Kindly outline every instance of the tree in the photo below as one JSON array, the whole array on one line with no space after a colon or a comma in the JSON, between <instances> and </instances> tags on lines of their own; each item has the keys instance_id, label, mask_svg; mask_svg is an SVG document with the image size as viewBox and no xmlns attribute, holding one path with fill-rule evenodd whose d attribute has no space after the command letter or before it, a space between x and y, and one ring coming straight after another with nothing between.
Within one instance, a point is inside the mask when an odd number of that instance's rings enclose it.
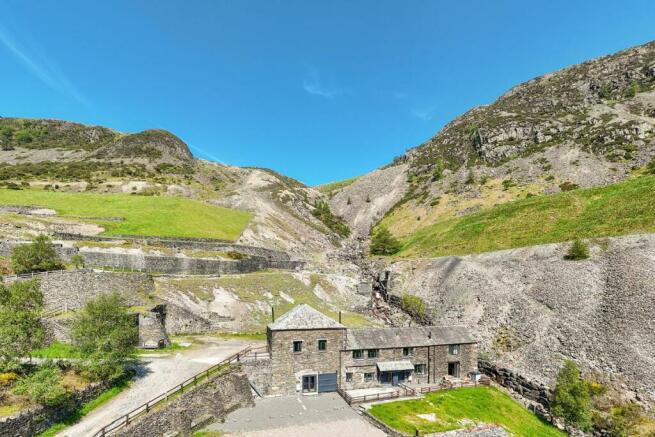
<instances>
[{"instance_id":1,"label":"tree","mask_svg":"<svg viewBox=\"0 0 655 437\"><path fill-rule=\"evenodd\" d=\"M49 237L44 235L40 235L35 238L31 244L17 246L13 250L11 258L14 271L18 274L63 269L63 264L52 243Z\"/></svg>"},{"instance_id":2,"label":"tree","mask_svg":"<svg viewBox=\"0 0 655 437\"><path fill-rule=\"evenodd\" d=\"M8 286L0 285L0 370L12 370L18 367L20 358L30 356L31 352L43 344L44 332L40 321L40 317L43 306L43 297L37 279L28 281L16 281Z\"/></svg>"},{"instance_id":3,"label":"tree","mask_svg":"<svg viewBox=\"0 0 655 437\"><path fill-rule=\"evenodd\" d=\"M581 260L589 258L589 249L585 242L578 238L576 238L573 242L564 258L570 260Z\"/></svg>"},{"instance_id":4,"label":"tree","mask_svg":"<svg viewBox=\"0 0 655 437\"><path fill-rule=\"evenodd\" d=\"M435 181L442 179L445 166L444 162L442 159L438 159L435 164L432 175L432 180Z\"/></svg>"},{"instance_id":5,"label":"tree","mask_svg":"<svg viewBox=\"0 0 655 437\"><path fill-rule=\"evenodd\" d=\"M128 308L122 296L116 293L100 296L87 302L85 306L76 316L72 324L71 332L74 343L81 351L85 358L81 370L93 379L100 380L116 379L125 373L125 362L134 355L134 347L138 339L138 333L134 316L128 312Z\"/></svg>"},{"instance_id":6,"label":"tree","mask_svg":"<svg viewBox=\"0 0 655 437\"><path fill-rule=\"evenodd\" d=\"M401 308L413 318L422 321L426 321L427 315L427 307L425 303L421 298L417 296L404 293L401 300Z\"/></svg>"},{"instance_id":7,"label":"tree","mask_svg":"<svg viewBox=\"0 0 655 437\"><path fill-rule=\"evenodd\" d=\"M384 227L381 227L373 233L370 250L371 254L378 255L391 255L397 253L401 248L401 243L390 233L388 229Z\"/></svg>"},{"instance_id":8,"label":"tree","mask_svg":"<svg viewBox=\"0 0 655 437\"><path fill-rule=\"evenodd\" d=\"M569 424L584 431L591 429L591 405L591 397L588 385L581 377L581 373L573 360L566 360L562 368L558 374L555 388L552 395L551 404L552 413L563 418Z\"/></svg>"}]
</instances>

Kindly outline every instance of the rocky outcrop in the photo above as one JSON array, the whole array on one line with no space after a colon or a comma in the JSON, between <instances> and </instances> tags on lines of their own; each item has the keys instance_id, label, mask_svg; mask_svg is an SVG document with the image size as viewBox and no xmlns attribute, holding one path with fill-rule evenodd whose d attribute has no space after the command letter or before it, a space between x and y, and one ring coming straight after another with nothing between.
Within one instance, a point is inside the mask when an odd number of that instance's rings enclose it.
<instances>
[{"instance_id":1,"label":"rocky outcrop","mask_svg":"<svg viewBox=\"0 0 655 437\"><path fill-rule=\"evenodd\" d=\"M392 292L407 292L420 296L429 304L434 324L464 324L477 329L483 351L489 354L494 364L518 372L533 381L549 385L565 358L572 358L587 371L597 371L610 374L614 384L633 393L634 397L655 402L655 281L655 234L606 239L592 244L592 258L582 261L568 261L563 259L569 243L539 246L460 257L447 257L424 260L405 260L392 263Z\"/></svg>"},{"instance_id":2,"label":"rocky outcrop","mask_svg":"<svg viewBox=\"0 0 655 437\"><path fill-rule=\"evenodd\" d=\"M367 237L371 227L379 221L405 194L407 187L407 165L400 164L372 172L360 177L350 185L344 187L334 194L330 200L330 205L334 212L345 219L352 229L354 237Z\"/></svg>"}]
</instances>

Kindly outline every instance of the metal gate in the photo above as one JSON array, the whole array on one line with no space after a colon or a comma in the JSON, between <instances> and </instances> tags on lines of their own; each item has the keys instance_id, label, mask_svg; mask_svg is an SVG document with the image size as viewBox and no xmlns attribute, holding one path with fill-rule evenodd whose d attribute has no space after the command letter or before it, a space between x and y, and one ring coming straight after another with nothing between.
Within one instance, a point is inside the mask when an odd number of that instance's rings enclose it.
<instances>
[{"instance_id":1,"label":"metal gate","mask_svg":"<svg viewBox=\"0 0 655 437\"><path fill-rule=\"evenodd\" d=\"M337 373L327 373L323 374L318 374L318 393L325 392L333 392L337 391Z\"/></svg>"}]
</instances>

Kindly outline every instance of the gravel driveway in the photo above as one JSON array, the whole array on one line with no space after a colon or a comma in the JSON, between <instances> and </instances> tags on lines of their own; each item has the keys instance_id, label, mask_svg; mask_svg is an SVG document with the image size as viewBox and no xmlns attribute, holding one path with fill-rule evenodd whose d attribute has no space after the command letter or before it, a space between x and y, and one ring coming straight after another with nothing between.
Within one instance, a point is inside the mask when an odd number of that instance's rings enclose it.
<instances>
[{"instance_id":1,"label":"gravel driveway","mask_svg":"<svg viewBox=\"0 0 655 437\"><path fill-rule=\"evenodd\" d=\"M185 380L241 350L250 344L257 343L252 341L232 340L221 340L210 337L203 337L196 340L201 344L196 344L188 350L178 352L163 356L144 357L142 369L132 385L120 394L86 416L78 423L62 431L58 436L76 437L92 435L104 426L128 412Z\"/></svg>"}]
</instances>

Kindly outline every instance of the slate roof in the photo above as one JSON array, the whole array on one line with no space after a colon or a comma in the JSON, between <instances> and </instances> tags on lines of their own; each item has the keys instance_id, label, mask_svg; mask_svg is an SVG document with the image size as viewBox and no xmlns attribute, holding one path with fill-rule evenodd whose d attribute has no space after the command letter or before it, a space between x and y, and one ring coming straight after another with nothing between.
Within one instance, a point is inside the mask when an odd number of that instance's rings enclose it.
<instances>
[{"instance_id":1,"label":"slate roof","mask_svg":"<svg viewBox=\"0 0 655 437\"><path fill-rule=\"evenodd\" d=\"M348 329L346 332L346 350L365 349L377 348L382 349L386 348L415 347L434 345L462 344L477 343L477 341L468 329L462 326L440 327L430 326L426 327L380 328Z\"/></svg>"},{"instance_id":2,"label":"slate roof","mask_svg":"<svg viewBox=\"0 0 655 437\"><path fill-rule=\"evenodd\" d=\"M319 312L307 304L302 304L295 307L291 310L283 315L274 322L269 324L268 328L273 331L280 330L297 330L320 329L345 329L345 326L341 324L329 317Z\"/></svg>"}]
</instances>

